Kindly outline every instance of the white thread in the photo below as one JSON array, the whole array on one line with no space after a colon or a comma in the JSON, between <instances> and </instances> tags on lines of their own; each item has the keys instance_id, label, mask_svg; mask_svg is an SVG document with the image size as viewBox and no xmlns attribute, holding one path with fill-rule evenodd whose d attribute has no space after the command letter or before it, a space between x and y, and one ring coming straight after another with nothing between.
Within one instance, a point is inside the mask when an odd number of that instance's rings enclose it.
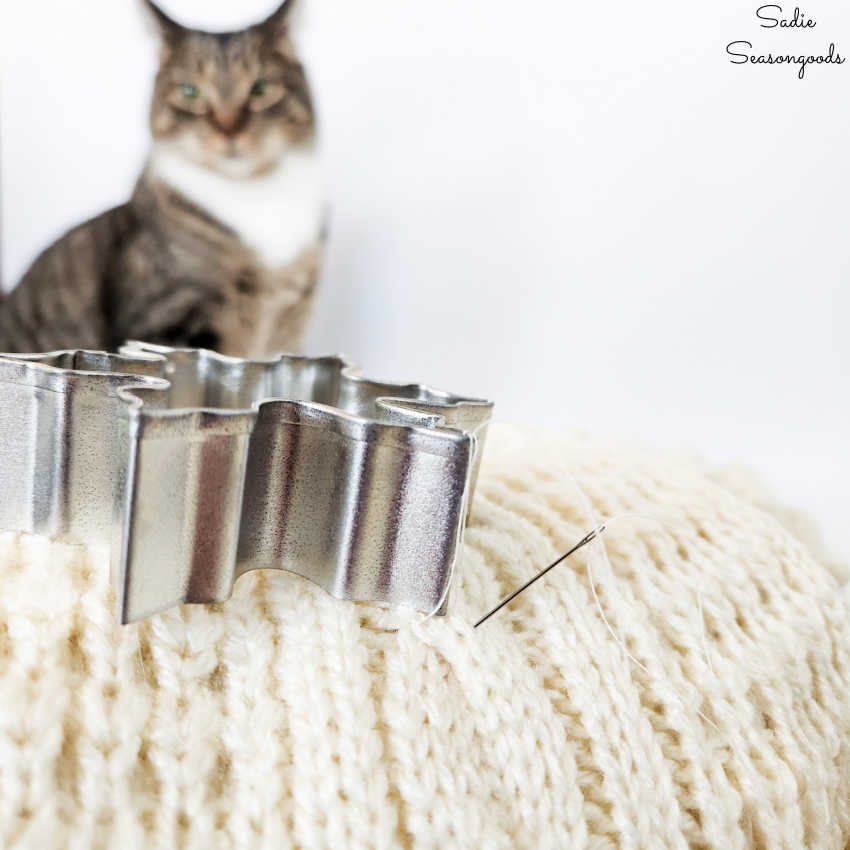
<instances>
[{"instance_id":1,"label":"white thread","mask_svg":"<svg viewBox=\"0 0 850 850\"><path fill-rule=\"evenodd\" d=\"M665 523L658 518L633 512L628 512L611 517L598 524L594 522L594 512L590 501L574 477L570 476L574 486L597 533L595 538L589 543L586 564L587 574L595 606L607 630L615 642L627 658L648 676L652 675L645 665L632 654L610 623L605 613L596 589L591 562L595 544L599 542L599 550L609 570L613 576L613 571L602 534L614 522L630 517L639 518L656 522L664 527ZM720 728L697 708L696 714L720 734ZM709 668L713 672L705 643L704 628L702 632L704 650ZM702 629L701 599L698 595L701 627ZM675 688L670 686L681 702L681 696Z\"/></svg>"},{"instance_id":2,"label":"white thread","mask_svg":"<svg viewBox=\"0 0 850 850\"><path fill-rule=\"evenodd\" d=\"M606 530L607 526L622 519L635 518L656 523L669 533L673 527L671 524L659 518L646 514L631 511L622 513L606 519L598 528L597 537L601 537L601 533ZM698 586L695 590L699 621L700 639L704 657L708 668L712 675L715 675L708 648L706 636L702 602L702 592ZM577 482L573 479L574 484L585 502L585 508L590 510L590 502L581 490ZM610 562L603 541L600 541L606 561L610 570ZM591 541L591 546L596 541ZM606 625L610 628L606 620Z\"/></svg>"}]
</instances>

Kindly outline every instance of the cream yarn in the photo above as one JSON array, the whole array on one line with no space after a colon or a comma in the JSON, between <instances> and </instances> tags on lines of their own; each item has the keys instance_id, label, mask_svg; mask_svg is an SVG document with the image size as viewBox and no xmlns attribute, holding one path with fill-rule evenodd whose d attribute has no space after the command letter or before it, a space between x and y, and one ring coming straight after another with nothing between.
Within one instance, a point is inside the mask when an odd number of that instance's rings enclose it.
<instances>
[{"instance_id":1,"label":"cream yarn","mask_svg":"<svg viewBox=\"0 0 850 850\"><path fill-rule=\"evenodd\" d=\"M574 434L556 435L496 426L491 431L450 617L429 620L331 600L305 580L278 572L243 576L228 604L172 610L135 626L119 627L112 620L104 555L27 536L0 535L0 847L11 848L488 848L846 848L850 839L850 595L845 571L823 567L772 516L722 485L697 461ZM632 510L661 517L668 524L613 526L606 538L612 568L594 575L605 616L647 673L630 663L605 628L589 589L584 550L475 632L470 625L499 598L581 537L590 526L572 480L578 480L599 517ZM701 591L704 630L699 627L696 591Z\"/></svg>"}]
</instances>

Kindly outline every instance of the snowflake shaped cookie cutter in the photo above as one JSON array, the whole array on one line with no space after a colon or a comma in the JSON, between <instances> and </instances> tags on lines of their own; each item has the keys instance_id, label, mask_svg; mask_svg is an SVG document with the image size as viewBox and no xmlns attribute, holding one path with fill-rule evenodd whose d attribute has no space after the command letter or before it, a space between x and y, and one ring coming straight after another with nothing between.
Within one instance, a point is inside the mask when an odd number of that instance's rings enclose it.
<instances>
[{"instance_id":1,"label":"snowflake shaped cookie cutter","mask_svg":"<svg viewBox=\"0 0 850 850\"><path fill-rule=\"evenodd\" d=\"M202 349L178 349L130 341L118 354L81 350L0 356L0 530L23 531L108 547L120 623L130 623L178 604L220 602L229 599L235 580L250 569L285 569L313 581L335 598L404 606L427 613L444 613L493 403L456 396L418 384L406 385L367 380L345 358L284 355L268 360L235 359Z\"/></svg>"}]
</instances>

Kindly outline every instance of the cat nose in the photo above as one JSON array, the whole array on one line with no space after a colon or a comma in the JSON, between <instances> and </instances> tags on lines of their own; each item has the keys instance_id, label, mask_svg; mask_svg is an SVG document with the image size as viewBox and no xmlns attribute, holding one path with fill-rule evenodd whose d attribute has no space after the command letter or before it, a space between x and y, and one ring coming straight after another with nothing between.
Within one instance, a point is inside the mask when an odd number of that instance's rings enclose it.
<instances>
[{"instance_id":1,"label":"cat nose","mask_svg":"<svg viewBox=\"0 0 850 850\"><path fill-rule=\"evenodd\" d=\"M210 117L211 122L217 131L228 137L232 137L238 134L244 127L249 116L246 109L239 107L231 107L223 106L215 109L211 112Z\"/></svg>"}]
</instances>

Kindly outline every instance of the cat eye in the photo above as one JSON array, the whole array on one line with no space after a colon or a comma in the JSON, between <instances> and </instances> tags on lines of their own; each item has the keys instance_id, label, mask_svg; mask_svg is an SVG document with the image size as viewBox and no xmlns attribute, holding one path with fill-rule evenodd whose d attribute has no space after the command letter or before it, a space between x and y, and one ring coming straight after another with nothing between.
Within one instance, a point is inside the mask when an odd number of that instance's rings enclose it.
<instances>
[{"instance_id":1,"label":"cat eye","mask_svg":"<svg viewBox=\"0 0 850 850\"><path fill-rule=\"evenodd\" d=\"M249 91L249 96L247 105L250 110L254 112L261 112L279 103L285 94L284 87L281 82L263 77L260 77L254 82Z\"/></svg>"},{"instance_id":2,"label":"cat eye","mask_svg":"<svg viewBox=\"0 0 850 850\"><path fill-rule=\"evenodd\" d=\"M205 114L208 109L207 97L199 84L178 79L168 93L167 100L174 108L182 112L194 114L199 116Z\"/></svg>"},{"instance_id":3,"label":"cat eye","mask_svg":"<svg viewBox=\"0 0 850 850\"><path fill-rule=\"evenodd\" d=\"M200 88L194 84L185 82L179 84L177 88L180 94L187 100L196 100L200 95Z\"/></svg>"}]
</instances>

